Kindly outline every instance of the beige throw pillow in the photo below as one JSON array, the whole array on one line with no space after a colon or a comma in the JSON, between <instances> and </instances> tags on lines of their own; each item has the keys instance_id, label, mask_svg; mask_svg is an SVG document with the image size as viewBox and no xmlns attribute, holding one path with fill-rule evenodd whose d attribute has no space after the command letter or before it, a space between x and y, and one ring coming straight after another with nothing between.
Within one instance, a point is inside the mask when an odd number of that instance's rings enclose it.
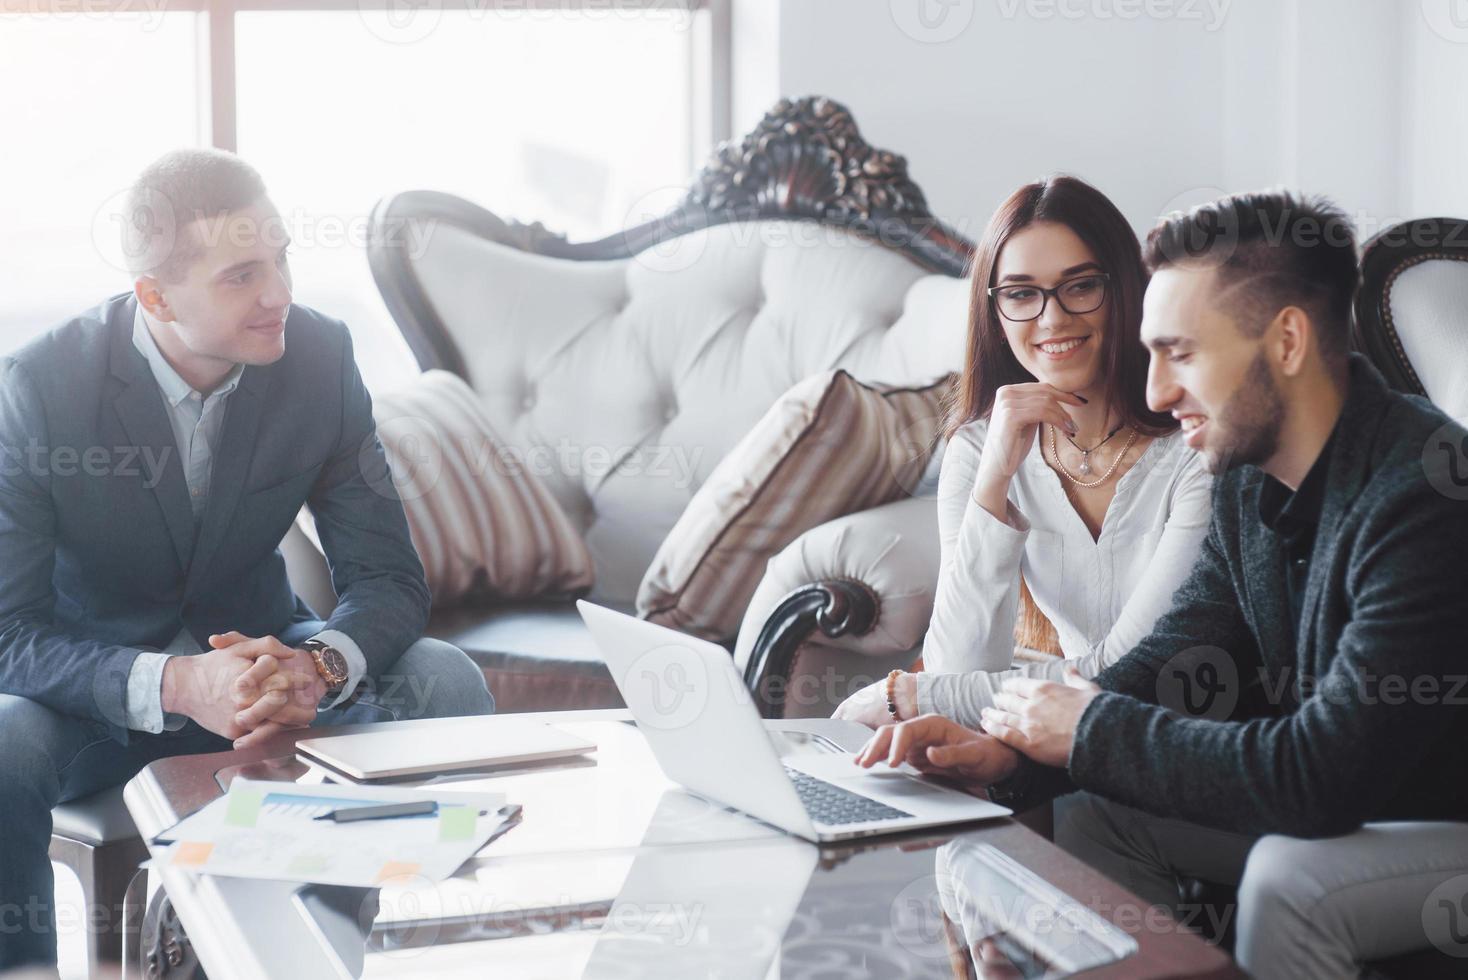
<instances>
[{"instance_id":1,"label":"beige throw pillow","mask_svg":"<svg viewBox=\"0 0 1468 980\"><path fill-rule=\"evenodd\" d=\"M660 547L641 584L637 599L638 616L715 642L731 639L771 557L807 530L844 515L877 506L910 494L917 486L937 444L943 420L942 399L952 385L951 375L917 387L894 387L862 383L841 369L810 377L791 388L720 463L697 493Z\"/></svg>"},{"instance_id":2,"label":"beige throw pillow","mask_svg":"<svg viewBox=\"0 0 1468 980\"><path fill-rule=\"evenodd\" d=\"M584 594L594 582L593 562L586 545L543 482L499 441L474 393L462 379L449 372L436 370L424 373L407 386L374 399L373 411L415 546L421 558L435 606L463 599L526 598Z\"/></svg>"}]
</instances>

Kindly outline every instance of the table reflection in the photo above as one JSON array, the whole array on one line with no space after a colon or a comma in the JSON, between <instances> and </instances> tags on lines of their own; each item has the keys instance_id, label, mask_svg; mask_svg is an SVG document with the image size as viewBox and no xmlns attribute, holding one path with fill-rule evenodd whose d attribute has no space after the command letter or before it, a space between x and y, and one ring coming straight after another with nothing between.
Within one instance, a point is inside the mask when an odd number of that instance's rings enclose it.
<instances>
[{"instance_id":1,"label":"table reflection","mask_svg":"<svg viewBox=\"0 0 1468 980\"><path fill-rule=\"evenodd\" d=\"M1138 947L1134 940L1071 897L1063 894L975 834L953 838L937 850L936 877L946 936L958 962L966 959L972 976L994 980L1064 976L1112 963L1134 954Z\"/></svg>"},{"instance_id":2,"label":"table reflection","mask_svg":"<svg viewBox=\"0 0 1468 980\"><path fill-rule=\"evenodd\" d=\"M1015 977L1046 976L1046 965L982 918L982 907L963 880L967 838L946 836L818 847L676 790L664 792L637 848L479 860L445 883L407 882L377 891L308 888L302 893L301 910L315 919L317 933L338 950L341 976L372 978L418 976L479 977L490 971L533 976L581 976L598 980L633 978Z\"/></svg>"},{"instance_id":3,"label":"table reflection","mask_svg":"<svg viewBox=\"0 0 1468 980\"><path fill-rule=\"evenodd\" d=\"M666 780L634 728L620 723L590 722L563 726L598 741L596 761L485 775L484 789L500 792L523 806L523 820L445 881L400 880L378 890L307 886L295 891L292 903L334 962L335 975L346 978L510 976L623 978L1028 977L1063 975L985 897L994 884L976 858L981 835L937 832L819 847L686 792ZM324 777L293 760L270 760L259 771L218 773L222 787L236 774L309 781ZM776 741L783 754L824 750L818 741L799 734Z\"/></svg>"},{"instance_id":4,"label":"table reflection","mask_svg":"<svg viewBox=\"0 0 1468 980\"><path fill-rule=\"evenodd\" d=\"M1044 928L1017 912L978 855L984 847L978 834L819 847L779 833L741 839L649 844L633 849L487 861L443 883L409 882L378 890L307 887L300 895L301 911L313 919L318 936L337 950L340 976L358 978L425 976L479 977L490 971L519 976L581 976L595 980L630 978L793 978L862 977L1030 978L1069 976L1062 964L1078 954L1077 934L1057 918ZM747 818L670 790L647 829L648 840L668 840L670 825L686 833L693 812L705 832L738 831Z\"/></svg>"}]
</instances>

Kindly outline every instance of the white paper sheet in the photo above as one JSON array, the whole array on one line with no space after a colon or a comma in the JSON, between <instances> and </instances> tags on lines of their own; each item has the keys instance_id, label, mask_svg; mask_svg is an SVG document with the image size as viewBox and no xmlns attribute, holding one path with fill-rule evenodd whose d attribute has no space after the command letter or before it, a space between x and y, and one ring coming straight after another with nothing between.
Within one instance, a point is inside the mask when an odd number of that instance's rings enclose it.
<instances>
[{"instance_id":1,"label":"white paper sheet","mask_svg":"<svg viewBox=\"0 0 1468 980\"><path fill-rule=\"evenodd\" d=\"M424 879L435 882L450 876L516 816L517 808L506 808L503 794L459 791L449 787L415 788L321 784L307 785L236 778L227 793L154 839L168 848L158 856L159 863L198 873L368 887ZM313 819L317 815L345 806L403 802L435 799L439 804L438 814L341 824Z\"/></svg>"}]
</instances>

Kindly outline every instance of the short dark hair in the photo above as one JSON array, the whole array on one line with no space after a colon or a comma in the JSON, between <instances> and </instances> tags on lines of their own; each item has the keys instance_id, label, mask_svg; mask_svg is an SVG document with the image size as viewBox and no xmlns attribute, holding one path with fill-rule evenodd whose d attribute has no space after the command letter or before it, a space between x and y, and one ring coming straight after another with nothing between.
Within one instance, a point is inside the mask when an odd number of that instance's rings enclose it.
<instances>
[{"instance_id":1,"label":"short dark hair","mask_svg":"<svg viewBox=\"0 0 1468 980\"><path fill-rule=\"evenodd\" d=\"M1247 193L1229 196L1165 218L1148 235L1143 257L1153 273L1173 266L1215 268L1219 292L1231 291L1222 303L1245 332L1258 336L1279 311L1291 305L1304 310L1318 327L1320 350L1330 360L1340 360L1349 349L1353 300L1360 279L1355 231L1348 216L1325 197L1303 197L1283 190Z\"/></svg>"},{"instance_id":2,"label":"short dark hair","mask_svg":"<svg viewBox=\"0 0 1468 980\"><path fill-rule=\"evenodd\" d=\"M216 149L190 148L171 151L148 165L136 179L126 195L122 223L123 254L133 275L151 275L168 282L180 281L203 252L203 244L181 231L193 221L248 207L267 195L261 174L235 154Z\"/></svg>"}]
</instances>

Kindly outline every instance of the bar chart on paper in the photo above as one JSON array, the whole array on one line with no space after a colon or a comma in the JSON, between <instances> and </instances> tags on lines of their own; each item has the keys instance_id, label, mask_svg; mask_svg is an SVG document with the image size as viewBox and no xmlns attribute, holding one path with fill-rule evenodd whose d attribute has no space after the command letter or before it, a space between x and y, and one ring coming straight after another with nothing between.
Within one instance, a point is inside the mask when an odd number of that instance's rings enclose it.
<instances>
[{"instance_id":1,"label":"bar chart on paper","mask_svg":"<svg viewBox=\"0 0 1468 980\"><path fill-rule=\"evenodd\" d=\"M310 786L236 778L228 793L158 836L154 842L170 845L162 861L193 873L375 887L394 879L444 880L515 819L517 808L504 806L504 795L420 789L326 785ZM346 824L315 819L336 810L427 800L437 803L435 813L385 820L367 820Z\"/></svg>"}]
</instances>

